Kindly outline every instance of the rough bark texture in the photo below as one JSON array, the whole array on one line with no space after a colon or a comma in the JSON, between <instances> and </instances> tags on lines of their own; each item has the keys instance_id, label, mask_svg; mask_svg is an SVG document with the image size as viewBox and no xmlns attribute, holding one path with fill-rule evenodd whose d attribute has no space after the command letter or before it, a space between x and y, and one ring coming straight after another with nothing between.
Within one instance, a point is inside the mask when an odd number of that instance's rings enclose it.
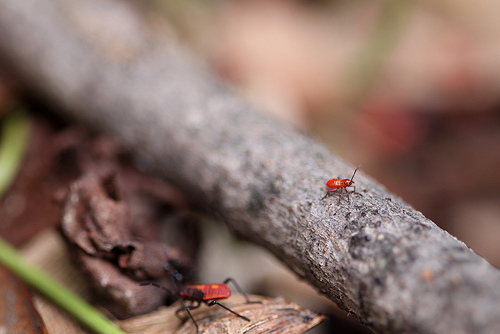
<instances>
[{"instance_id":1,"label":"rough bark texture","mask_svg":"<svg viewBox=\"0 0 500 334\"><path fill-rule=\"evenodd\" d=\"M379 332L388 333L500 333L500 272L457 240L360 171L356 176L357 194L351 194L351 205L344 196L339 206L335 196L320 200L325 192L325 181L333 177L350 177L353 169L313 139L264 115L226 88L213 76L195 64L173 39L157 38L144 18L126 3L109 1L0 0L0 53L30 87L74 118L119 137L133 149L143 164L177 183L194 203L223 218L238 235L266 247L294 271L348 311ZM91 16L103 39L112 30L115 17L121 30L108 44L98 39L82 18Z\"/></svg>"}]
</instances>

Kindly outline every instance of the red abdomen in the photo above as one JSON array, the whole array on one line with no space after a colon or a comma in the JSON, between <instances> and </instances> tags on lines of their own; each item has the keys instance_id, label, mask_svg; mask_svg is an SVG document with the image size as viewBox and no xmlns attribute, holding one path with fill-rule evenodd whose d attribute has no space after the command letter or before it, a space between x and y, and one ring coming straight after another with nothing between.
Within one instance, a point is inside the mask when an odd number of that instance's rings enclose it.
<instances>
[{"instance_id":1,"label":"red abdomen","mask_svg":"<svg viewBox=\"0 0 500 334\"><path fill-rule=\"evenodd\" d=\"M345 180L337 179L331 179L326 183L327 187L328 187L333 189L345 187Z\"/></svg>"},{"instance_id":2,"label":"red abdomen","mask_svg":"<svg viewBox=\"0 0 500 334\"><path fill-rule=\"evenodd\" d=\"M200 300L206 301L209 300L227 299L231 295L231 291L227 284L223 283L218 283L216 284L190 285L186 285L179 291L178 295L184 299L201 301Z\"/></svg>"}]
</instances>

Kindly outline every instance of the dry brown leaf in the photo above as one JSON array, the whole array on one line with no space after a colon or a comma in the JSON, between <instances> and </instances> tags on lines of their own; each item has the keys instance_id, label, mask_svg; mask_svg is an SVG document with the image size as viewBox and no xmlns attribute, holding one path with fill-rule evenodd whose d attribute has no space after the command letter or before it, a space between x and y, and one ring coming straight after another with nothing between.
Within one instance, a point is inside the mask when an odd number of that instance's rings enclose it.
<instances>
[{"instance_id":1,"label":"dry brown leaf","mask_svg":"<svg viewBox=\"0 0 500 334\"><path fill-rule=\"evenodd\" d=\"M89 161L82 163L84 173L69 186L63 211L61 229L73 258L78 264L82 273L91 283L100 296L100 303L115 316L121 319L150 312L165 303L167 296L140 287L138 282L155 281L172 289L172 282L165 273L164 266L167 261L176 262L176 269L185 277L189 277L191 271L192 259L197 249L197 233L188 228L195 228L193 219L187 214L181 214L180 210L185 207L180 193L170 186L158 179L144 174L132 167L121 163L116 153L95 162L87 156ZM161 231L160 224L168 238L175 239L178 244L166 246L157 239Z\"/></svg>"},{"instance_id":2,"label":"dry brown leaf","mask_svg":"<svg viewBox=\"0 0 500 334\"><path fill-rule=\"evenodd\" d=\"M32 295L27 285L5 268L0 267L0 297L0 333L44 334L49 333L46 328L44 323L35 308L32 302Z\"/></svg>"},{"instance_id":3,"label":"dry brown leaf","mask_svg":"<svg viewBox=\"0 0 500 334\"><path fill-rule=\"evenodd\" d=\"M86 328L58 306L51 301L40 295L34 295L34 304L41 316L47 328L47 333L51 334L55 333L74 334L95 334L94 332Z\"/></svg>"},{"instance_id":4,"label":"dry brown leaf","mask_svg":"<svg viewBox=\"0 0 500 334\"><path fill-rule=\"evenodd\" d=\"M263 304L247 304L242 295L235 295L226 301L222 301L223 304L238 313L249 318L250 323L217 306L208 307L203 305L198 309L192 311L193 316L197 321L200 333L208 334L233 333L245 334L256 333L283 333L294 334L303 333L320 323L325 317L309 310L303 309L293 302L287 301L282 298L271 298L252 295L248 297L253 301L261 301ZM174 313L181 306L173 305L147 315L135 317L118 323L129 334L196 334L196 327L186 314L184 324Z\"/></svg>"}]
</instances>

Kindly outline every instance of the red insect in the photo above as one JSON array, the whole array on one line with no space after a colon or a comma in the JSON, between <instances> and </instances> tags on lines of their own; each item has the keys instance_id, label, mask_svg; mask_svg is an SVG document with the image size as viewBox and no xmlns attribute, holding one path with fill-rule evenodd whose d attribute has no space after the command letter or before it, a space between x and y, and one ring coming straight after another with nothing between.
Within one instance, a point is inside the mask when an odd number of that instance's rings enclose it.
<instances>
[{"instance_id":1,"label":"red insect","mask_svg":"<svg viewBox=\"0 0 500 334\"><path fill-rule=\"evenodd\" d=\"M351 179L330 179L326 184L327 187L333 189L328 191L322 199L326 198L329 193L337 190L340 188L341 190L339 196L339 205L340 203L341 196L344 189L347 194L349 203L350 205L350 201L349 194L346 188L349 187L354 187L354 191L355 193L355 188L353 179L357 171L360 167L362 165L359 165L355 170Z\"/></svg>"},{"instance_id":2,"label":"red insect","mask_svg":"<svg viewBox=\"0 0 500 334\"><path fill-rule=\"evenodd\" d=\"M232 282L236 288L245 298L248 303L262 303L259 301L250 301L248 297L241 289L233 278L227 278L223 283L192 285L185 285L178 287L176 291L172 291L158 284L150 282L146 283L142 283L139 285L144 286L150 285L164 290L174 296L193 302L188 305L183 306L176 311L177 317L181 311L185 310L195 325L197 330L196 333L199 333L199 327L190 311L199 307L203 303L209 306L218 305L237 316L247 321L251 321L248 318L234 311L222 304L218 302L218 300L230 298L231 291L227 283Z\"/></svg>"}]
</instances>

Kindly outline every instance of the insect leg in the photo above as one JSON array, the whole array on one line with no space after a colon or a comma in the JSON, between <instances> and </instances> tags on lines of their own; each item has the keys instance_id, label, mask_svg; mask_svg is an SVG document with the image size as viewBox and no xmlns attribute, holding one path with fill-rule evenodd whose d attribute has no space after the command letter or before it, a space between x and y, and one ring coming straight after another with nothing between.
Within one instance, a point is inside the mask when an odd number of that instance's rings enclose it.
<instances>
[{"instance_id":1,"label":"insect leg","mask_svg":"<svg viewBox=\"0 0 500 334\"><path fill-rule=\"evenodd\" d=\"M344 189L344 187L339 188L341 189L339 196L339 199L338 204L340 204L341 198L342 193Z\"/></svg>"},{"instance_id":2,"label":"insect leg","mask_svg":"<svg viewBox=\"0 0 500 334\"><path fill-rule=\"evenodd\" d=\"M349 191L348 193L347 188L345 188L345 191L347 195L349 204L350 204L350 200Z\"/></svg>"},{"instance_id":3,"label":"insect leg","mask_svg":"<svg viewBox=\"0 0 500 334\"><path fill-rule=\"evenodd\" d=\"M333 192L339 189L334 189L332 190L326 191L328 192L324 195L325 196L320 199L322 200L327 197L330 192Z\"/></svg>"},{"instance_id":4,"label":"insect leg","mask_svg":"<svg viewBox=\"0 0 500 334\"><path fill-rule=\"evenodd\" d=\"M247 302L248 303L263 303L260 301L250 301L248 297L244 291L239 286L234 278L229 277L223 282L226 284L231 281L236 288L239 293L243 295Z\"/></svg>"},{"instance_id":5,"label":"insect leg","mask_svg":"<svg viewBox=\"0 0 500 334\"><path fill-rule=\"evenodd\" d=\"M190 310L196 309L196 308L200 307L200 303L196 304L191 304L180 308L175 312L176 316L180 318L179 313L185 310L195 325L196 327L196 333L200 332L199 331L199 328L197 323L191 313Z\"/></svg>"},{"instance_id":6,"label":"insect leg","mask_svg":"<svg viewBox=\"0 0 500 334\"><path fill-rule=\"evenodd\" d=\"M218 305L230 312L239 317L247 321L250 321L250 319L242 315L237 313L224 305L215 300L213 300L207 303L208 306Z\"/></svg>"}]
</instances>

